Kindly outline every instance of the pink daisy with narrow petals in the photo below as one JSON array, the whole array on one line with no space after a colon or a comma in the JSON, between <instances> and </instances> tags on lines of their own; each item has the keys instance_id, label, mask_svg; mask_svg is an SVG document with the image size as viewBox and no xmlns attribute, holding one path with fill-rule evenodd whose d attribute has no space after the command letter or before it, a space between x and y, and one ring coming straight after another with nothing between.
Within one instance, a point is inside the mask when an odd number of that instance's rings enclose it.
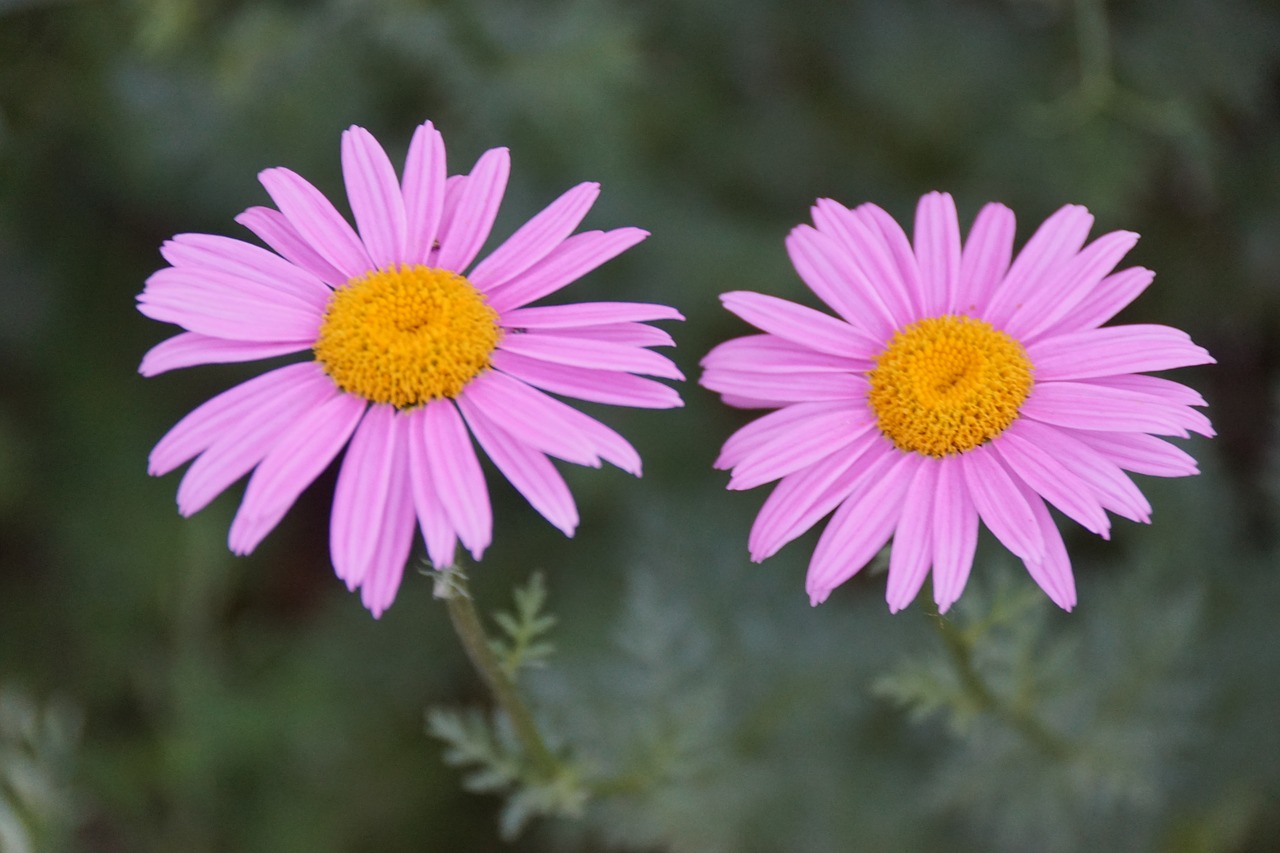
<instances>
[{"instance_id":1,"label":"pink daisy with narrow petals","mask_svg":"<svg viewBox=\"0 0 1280 853\"><path fill-rule=\"evenodd\" d=\"M683 405L675 390L648 377L684 379L671 361L647 348L673 344L672 338L646 321L684 319L667 305L613 302L531 306L646 238L647 232L631 227L573 234L600 192L596 183L572 187L474 266L498 212L510 169L507 149L490 149L467 175L447 176L443 138L428 121L412 137L402 181L381 146L366 130L353 126L342 135L341 160L354 229L318 189L287 168L268 169L258 176L277 208L253 207L236 218L270 248L219 235L182 234L165 243L160 252L170 265L152 275L137 300L142 314L186 329L148 351L139 370L145 377L191 365L247 361L309 351L311 359L272 370L216 396L185 416L151 452L149 473L160 476L193 459L177 490L179 511L189 516L252 470L228 539L232 552L247 555L275 527L303 490L345 449L332 506L331 555L337 573L377 617L393 602L418 528L430 559L438 569L453 564L457 542L478 560L492 540L492 508L473 441L540 514L570 537L579 521L574 499L549 457L598 468L605 461L638 476L641 457L620 434L549 394L632 407L667 408Z\"/></svg>"},{"instance_id":2,"label":"pink daisy with narrow petals","mask_svg":"<svg viewBox=\"0 0 1280 853\"><path fill-rule=\"evenodd\" d=\"M734 407L775 409L729 437L715 465L732 471L729 489L747 489L778 480L749 533L749 555L758 563L831 514L810 561L806 586L812 604L821 603L892 539L886 599L893 613L914 601L932 567L934 600L943 613L959 598L972 567L980 521L1017 557L1052 600L1069 611L1077 599L1068 553L1045 502L1104 539L1110 534L1108 512L1146 523L1152 508L1125 472L1171 477L1197 474L1195 459L1157 436L1214 435L1200 395L1184 385L1143 373L1214 362L1208 353L1178 329L1157 325L1101 326L1144 291L1155 275L1142 267L1111 271L1139 238L1131 232L1112 232L1084 245L1094 219L1083 206L1066 206L1047 219L1014 258L1014 214L1000 203L984 206L963 244L952 197L931 192L918 203L913 241L883 209L867 203L852 210L825 198L813 206L813 224L795 227L785 243L799 276L838 316L751 291L723 294L725 307L763 332L722 343L704 357L702 383Z\"/></svg>"}]
</instances>

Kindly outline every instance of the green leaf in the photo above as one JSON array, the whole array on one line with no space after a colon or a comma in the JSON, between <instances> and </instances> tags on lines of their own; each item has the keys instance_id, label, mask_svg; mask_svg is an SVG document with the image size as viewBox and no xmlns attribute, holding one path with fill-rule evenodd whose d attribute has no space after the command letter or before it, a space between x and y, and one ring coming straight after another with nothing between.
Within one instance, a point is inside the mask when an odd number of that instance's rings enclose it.
<instances>
[{"instance_id":1,"label":"green leaf","mask_svg":"<svg viewBox=\"0 0 1280 853\"><path fill-rule=\"evenodd\" d=\"M542 667L555 650L555 646L543 637L557 624L556 616L541 612L547 601L545 581L541 572L534 572L525 586L516 588L513 593L514 612L500 611L493 615L494 620L505 636L491 639L491 645L508 677L515 678L521 669Z\"/></svg>"}]
</instances>

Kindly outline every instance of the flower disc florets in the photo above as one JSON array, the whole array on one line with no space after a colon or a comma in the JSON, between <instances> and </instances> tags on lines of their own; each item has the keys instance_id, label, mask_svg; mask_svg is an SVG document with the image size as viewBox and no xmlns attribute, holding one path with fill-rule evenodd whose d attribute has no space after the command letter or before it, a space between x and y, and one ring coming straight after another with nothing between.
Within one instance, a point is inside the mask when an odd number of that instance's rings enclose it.
<instances>
[{"instance_id":1,"label":"flower disc florets","mask_svg":"<svg viewBox=\"0 0 1280 853\"><path fill-rule=\"evenodd\" d=\"M403 411L435 399L456 397L475 376L490 366L490 357L501 336L497 313L486 302L484 296L462 276L450 271L415 265L375 271L333 291L313 349L316 359L338 387L376 403L388 403Z\"/></svg>"},{"instance_id":2,"label":"flower disc florets","mask_svg":"<svg viewBox=\"0 0 1280 853\"><path fill-rule=\"evenodd\" d=\"M875 359L876 367L868 374L871 386L869 398L881 431L901 450L939 457L966 452L1000 435L1015 419L1033 384L1032 365L1020 343L984 321L961 315L946 315L917 321L897 331L888 346Z\"/></svg>"}]
</instances>

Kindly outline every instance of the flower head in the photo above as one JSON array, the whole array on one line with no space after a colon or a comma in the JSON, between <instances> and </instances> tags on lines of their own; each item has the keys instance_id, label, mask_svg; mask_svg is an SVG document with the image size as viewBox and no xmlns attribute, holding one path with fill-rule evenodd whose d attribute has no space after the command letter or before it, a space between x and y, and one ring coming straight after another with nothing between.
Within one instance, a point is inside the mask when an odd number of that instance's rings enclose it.
<instances>
[{"instance_id":1,"label":"flower head","mask_svg":"<svg viewBox=\"0 0 1280 853\"><path fill-rule=\"evenodd\" d=\"M147 352L139 371L146 376L198 364L235 362L308 352L311 358L266 372L205 402L175 425L151 452L149 473L160 476L194 458L178 489L179 512L189 516L252 470L228 539L232 551L246 555L274 528L302 491L345 449L332 509L331 554L337 573L376 616L393 602L417 527L437 568L452 564L458 541L478 560L492 539L492 509L473 440L534 508L568 536L579 522L574 500L548 456L598 468L603 460L638 476L640 456L618 433L546 393L610 404L656 408L681 406L675 390L644 376L683 379L670 360L646 348L672 344L671 338L645 321L683 318L672 308L653 304L602 302L529 307L644 239L648 233L635 228L573 233L599 194L598 184L584 182L565 193L476 264L504 194L509 168L507 149L488 150L466 176L447 176L442 136L427 122L412 137L402 180L373 136L356 126L342 136L342 168L355 229L316 188L287 168L268 169L259 176L277 208L253 207L236 218L270 248L212 234L179 234L160 249L169 265L151 276L138 300L142 314L186 329Z\"/></svg>"},{"instance_id":2,"label":"flower head","mask_svg":"<svg viewBox=\"0 0 1280 853\"><path fill-rule=\"evenodd\" d=\"M1154 273L1138 267L1111 272L1138 236L1115 231L1084 245L1094 218L1081 206L1065 206L1048 219L1013 258L1014 215L1001 204L984 206L963 245L954 202L947 194L930 193L919 202L913 243L887 213L870 203L851 210L824 198L813 207L814 226L800 225L787 237L788 252L801 278L839 317L756 292L726 292L724 306L764 332L722 343L705 356L702 383L734 406L775 409L737 431L725 444L715 467L732 470L729 489L747 489L779 479L749 534L750 557L761 562L834 511L813 553L805 586L814 605L859 570L893 537L886 599L894 612L913 602L932 566L934 599L943 612L959 598L972 566L980 519L1025 565L1036 582L1064 609L1075 606L1076 593L1068 556L1045 502L1105 539L1110 533L1107 512L1148 523L1151 507L1125 472L1172 477L1198 473L1194 459L1157 436L1214 435L1199 395L1189 387L1144 372L1214 362L1180 330L1158 325L1101 326L1145 290Z\"/></svg>"}]
</instances>

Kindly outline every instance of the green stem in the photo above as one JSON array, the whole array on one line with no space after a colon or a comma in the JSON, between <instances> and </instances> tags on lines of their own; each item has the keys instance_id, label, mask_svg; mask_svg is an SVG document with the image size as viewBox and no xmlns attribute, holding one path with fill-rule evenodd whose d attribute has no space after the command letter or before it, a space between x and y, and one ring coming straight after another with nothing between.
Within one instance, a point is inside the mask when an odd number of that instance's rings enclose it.
<instances>
[{"instance_id":1,"label":"green stem","mask_svg":"<svg viewBox=\"0 0 1280 853\"><path fill-rule=\"evenodd\" d=\"M447 569L437 581L435 596L445 599L451 621L469 659L508 718L516 735L538 774L547 779L555 778L561 771L560 764L545 743L529 709L513 681L507 676L493 651L472 599L465 574L456 569Z\"/></svg>"},{"instance_id":2,"label":"green stem","mask_svg":"<svg viewBox=\"0 0 1280 853\"><path fill-rule=\"evenodd\" d=\"M1059 760L1067 758L1072 753L1071 744L1049 729L1037 718L1025 710L1007 703L989 687L975 667L971 652L971 644L961 631L949 620L939 614L933 614L933 622L950 656L965 691L979 708L997 717L1016 730L1031 743L1051 757Z\"/></svg>"}]
</instances>

